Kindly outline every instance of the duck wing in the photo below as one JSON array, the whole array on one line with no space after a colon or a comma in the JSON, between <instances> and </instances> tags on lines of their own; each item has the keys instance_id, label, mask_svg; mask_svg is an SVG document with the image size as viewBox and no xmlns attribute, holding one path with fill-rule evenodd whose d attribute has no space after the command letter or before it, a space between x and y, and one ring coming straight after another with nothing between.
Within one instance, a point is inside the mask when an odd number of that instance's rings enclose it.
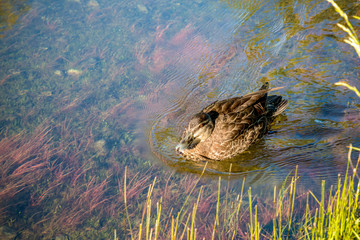
<instances>
[{"instance_id":1,"label":"duck wing","mask_svg":"<svg viewBox=\"0 0 360 240\"><path fill-rule=\"evenodd\" d=\"M270 90L264 89L259 90L259 91L243 96L215 102L206 107L202 111L209 114L215 123L215 127L210 137L206 143L206 149L210 149L209 157L215 159L222 159L234 156L248 148L248 146L266 132L267 128L266 126L267 122L266 113L267 92Z\"/></svg>"},{"instance_id":2,"label":"duck wing","mask_svg":"<svg viewBox=\"0 0 360 240\"><path fill-rule=\"evenodd\" d=\"M217 141L233 141L242 135L246 134L246 132L251 131L256 126L260 124L262 128L267 121L265 108L263 107L264 103L260 102L252 105L246 108L242 112L223 113L218 116L215 121L215 127L212 135L217 136Z\"/></svg>"},{"instance_id":3,"label":"duck wing","mask_svg":"<svg viewBox=\"0 0 360 240\"><path fill-rule=\"evenodd\" d=\"M246 150L251 144L259 139L267 132L271 122L275 116L281 113L287 107L287 101L278 96L268 96L268 92L281 88L268 89L268 84L264 84L258 91L242 96L214 102L201 111L207 113L211 118L215 126L209 138L199 144L194 150L199 156L218 160L230 158Z\"/></svg>"},{"instance_id":4,"label":"duck wing","mask_svg":"<svg viewBox=\"0 0 360 240\"><path fill-rule=\"evenodd\" d=\"M208 158L220 160L223 159L230 158L246 150L249 146L263 135L266 131L267 118L263 116L261 118L255 116L258 114L252 114L257 110L254 108L248 108L247 110L239 113L220 114L216 120L214 129L209 139L204 144L204 149L208 150L203 152L203 156L206 152Z\"/></svg>"},{"instance_id":5,"label":"duck wing","mask_svg":"<svg viewBox=\"0 0 360 240\"><path fill-rule=\"evenodd\" d=\"M240 97L236 97L224 100L218 101L216 101L211 104L203 109L202 112L208 113L213 112L217 112L218 114L222 114L239 113L252 106L258 108L264 112L265 112L266 106L267 93L272 90L266 89L262 90L260 90Z\"/></svg>"}]
</instances>

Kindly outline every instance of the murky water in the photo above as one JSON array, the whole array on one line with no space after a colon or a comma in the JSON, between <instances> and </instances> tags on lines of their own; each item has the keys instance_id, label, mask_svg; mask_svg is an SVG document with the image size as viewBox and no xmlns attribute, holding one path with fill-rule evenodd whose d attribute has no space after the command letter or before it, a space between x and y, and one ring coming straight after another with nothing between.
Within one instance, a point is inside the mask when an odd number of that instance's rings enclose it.
<instances>
[{"instance_id":1,"label":"murky water","mask_svg":"<svg viewBox=\"0 0 360 240\"><path fill-rule=\"evenodd\" d=\"M341 80L359 88L360 62L353 48L342 41L346 35L335 25L342 19L326 1L239 0L235 1L130 1L70 0L52 3L37 1L2 1L5 10L1 13L0 66L0 139L22 132L30 133L45 122L59 131L51 140L57 147L70 137L75 143L73 149L81 151L84 156L99 165L99 169L132 167L141 171L149 166L158 166L166 171L175 170L181 176L201 172L206 163L185 161L174 149L189 118L213 101L244 95L257 89L267 80L273 87L285 87L275 92L289 100L289 108L274 122L271 132L244 153L230 160L207 163L206 176L211 180L214 175L230 175L235 186L245 176L248 184L260 190L281 182L297 166L302 186L318 188L322 179L326 179L328 183L334 183L339 173L344 173L347 162L347 146L351 143L359 147L360 139L360 123L359 100L353 92L333 84ZM360 6L356 0L337 1L349 15L360 15ZM359 22L354 21L355 30L359 30ZM94 176L109 176L103 173Z\"/></svg>"}]
</instances>

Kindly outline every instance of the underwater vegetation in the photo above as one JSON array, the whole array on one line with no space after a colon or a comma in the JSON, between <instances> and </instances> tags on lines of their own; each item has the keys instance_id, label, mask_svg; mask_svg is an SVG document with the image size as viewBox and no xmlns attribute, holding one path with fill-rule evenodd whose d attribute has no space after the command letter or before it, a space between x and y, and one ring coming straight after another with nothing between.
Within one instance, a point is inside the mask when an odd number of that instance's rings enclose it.
<instances>
[{"instance_id":1,"label":"underwater vegetation","mask_svg":"<svg viewBox=\"0 0 360 240\"><path fill-rule=\"evenodd\" d=\"M197 0L193 3L171 3L159 6L146 3L114 2L103 8L104 2L94 0L86 1L69 0L61 3L36 1L30 8L21 0L16 11L10 1L1 1L1 26L0 75L0 239L285 239L359 239L360 228L358 170L358 145L349 146L346 176L340 175L335 185L329 189L323 181L319 193L313 192L300 185L301 179L296 168L271 190L270 196L264 196L255 190L248 178L235 181L227 174L205 176L206 164L201 173L183 172L153 159L148 150L148 136L142 132L141 113L151 101L154 109L162 105L156 100L163 94L171 95L176 83L159 78L163 89L157 92L155 79L177 63L173 55L183 55L182 63L186 62L188 55L197 58L205 56L213 59L201 72L199 79L206 78L212 80L227 67L230 61L236 61L237 49L232 45L221 53L214 53L215 43L205 42L208 36L203 33L193 37L200 29L194 20L196 11L202 8L206 1ZM254 64L267 55L251 41L244 53ZM346 24L339 28L349 34L348 43L357 48L359 44L354 30ZM185 23L178 24L172 20L184 12ZM358 91L343 80L339 85ZM147 32L146 24L149 20L153 24ZM313 38L319 41L322 36L313 34ZM15 22L20 21L24 24L17 28ZM81 34L77 34L77 29L85 29ZM291 68L277 71L296 71ZM94 35L94 27L101 30ZM313 74L303 71L298 74ZM295 36L295 28L290 33Z\"/></svg>"}]
</instances>

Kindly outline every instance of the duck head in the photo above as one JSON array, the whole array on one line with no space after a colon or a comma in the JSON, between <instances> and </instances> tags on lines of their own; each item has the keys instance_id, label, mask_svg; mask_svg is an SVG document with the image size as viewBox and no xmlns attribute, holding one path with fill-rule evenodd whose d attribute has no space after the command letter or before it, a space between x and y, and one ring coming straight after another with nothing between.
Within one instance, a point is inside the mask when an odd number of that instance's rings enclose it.
<instances>
[{"instance_id":1,"label":"duck head","mask_svg":"<svg viewBox=\"0 0 360 240\"><path fill-rule=\"evenodd\" d=\"M212 133L214 129L214 123L212 119L209 114L201 112L193 116L190 121L186 130L184 131L182 140L180 142L175 148L177 152L182 153L186 150L194 148L197 144L209 138Z\"/></svg>"}]
</instances>

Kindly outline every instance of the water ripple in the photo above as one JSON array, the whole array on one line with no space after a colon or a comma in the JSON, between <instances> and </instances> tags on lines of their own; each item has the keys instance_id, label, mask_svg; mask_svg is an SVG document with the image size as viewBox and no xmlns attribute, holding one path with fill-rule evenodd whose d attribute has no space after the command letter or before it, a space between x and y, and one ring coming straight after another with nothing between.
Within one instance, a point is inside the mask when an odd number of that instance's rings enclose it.
<instances>
[{"instance_id":1,"label":"water ripple","mask_svg":"<svg viewBox=\"0 0 360 240\"><path fill-rule=\"evenodd\" d=\"M226 175L251 178L253 182L280 179L285 176L298 165L300 174L306 176L309 182L321 180L327 176L336 177L346 166L347 144L359 141L359 109L347 106L344 102L351 101L351 96L342 94L331 85L336 80L324 81L329 77L323 69L336 63L317 52L307 51L299 52L298 47L315 46L303 43L313 35L313 31L303 31L307 14L305 5L280 7L270 1L223 1L223 6L215 9L206 4L202 5L213 17L193 25L194 29L189 35L183 48L178 48L174 56L178 59L163 71L161 77L165 83L158 88L167 88L167 93L158 96L162 105L149 111L151 125L150 142L154 154L166 164L175 167L181 171L200 172L204 166L204 162L188 162L175 153L174 148L180 139L181 134L191 116L215 100L242 95L255 90L265 81L270 81L273 86L285 86L284 90L279 93L289 100L289 108L273 124L271 133L237 157L224 161L207 162L207 174ZM312 54L311 61L304 57L303 53ZM315 64L322 64L322 68L314 69ZM297 32L294 27L299 24ZM215 16L222 16L221 20Z\"/></svg>"}]
</instances>

